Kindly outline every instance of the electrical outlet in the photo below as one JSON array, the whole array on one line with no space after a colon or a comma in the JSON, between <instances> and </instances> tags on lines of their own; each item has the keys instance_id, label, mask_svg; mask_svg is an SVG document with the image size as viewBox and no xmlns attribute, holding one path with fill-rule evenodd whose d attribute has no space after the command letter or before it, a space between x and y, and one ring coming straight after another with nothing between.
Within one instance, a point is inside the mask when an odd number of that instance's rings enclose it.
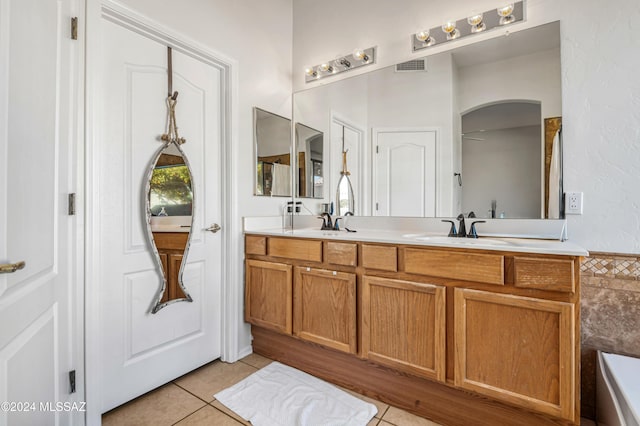
<instances>
[{"instance_id":1,"label":"electrical outlet","mask_svg":"<svg viewBox=\"0 0 640 426\"><path fill-rule=\"evenodd\" d=\"M583 192L567 192L565 198L565 214L583 215Z\"/></svg>"}]
</instances>

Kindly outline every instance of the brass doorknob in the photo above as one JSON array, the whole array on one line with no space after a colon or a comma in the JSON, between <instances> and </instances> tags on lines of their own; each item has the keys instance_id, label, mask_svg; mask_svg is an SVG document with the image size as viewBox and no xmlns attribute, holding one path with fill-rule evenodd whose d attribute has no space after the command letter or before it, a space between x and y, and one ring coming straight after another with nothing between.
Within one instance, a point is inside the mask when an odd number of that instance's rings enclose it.
<instances>
[{"instance_id":1,"label":"brass doorknob","mask_svg":"<svg viewBox=\"0 0 640 426\"><path fill-rule=\"evenodd\" d=\"M213 225L208 228L204 229L207 231L209 231L213 233L216 233L221 230L221 228L218 224L214 223Z\"/></svg>"},{"instance_id":2,"label":"brass doorknob","mask_svg":"<svg viewBox=\"0 0 640 426\"><path fill-rule=\"evenodd\" d=\"M4 264L0 265L0 273L13 273L24 268L27 264L23 261L21 261L16 263L10 264Z\"/></svg>"}]
</instances>

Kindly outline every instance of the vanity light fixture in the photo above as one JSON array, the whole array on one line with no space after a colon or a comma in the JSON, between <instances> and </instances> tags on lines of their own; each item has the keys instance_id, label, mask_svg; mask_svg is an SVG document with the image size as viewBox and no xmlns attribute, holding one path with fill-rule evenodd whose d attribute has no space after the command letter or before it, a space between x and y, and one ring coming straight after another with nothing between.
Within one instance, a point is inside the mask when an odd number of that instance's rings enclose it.
<instances>
[{"instance_id":1,"label":"vanity light fixture","mask_svg":"<svg viewBox=\"0 0 640 426\"><path fill-rule=\"evenodd\" d=\"M486 29L486 25L483 21L483 14L476 14L478 15L471 16L467 18L467 22L471 27L471 33L476 33L484 31Z\"/></svg>"},{"instance_id":2,"label":"vanity light fixture","mask_svg":"<svg viewBox=\"0 0 640 426\"><path fill-rule=\"evenodd\" d=\"M352 54L339 57L332 61L324 63L311 67L305 67L305 82L308 83L323 78L363 66L375 63L375 46L367 49L355 49Z\"/></svg>"},{"instance_id":3,"label":"vanity light fixture","mask_svg":"<svg viewBox=\"0 0 640 426\"><path fill-rule=\"evenodd\" d=\"M325 74L334 72L334 69L330 64L326 63L322 63L319 67L320 72L324 73Z\"/></svg>"},{"instance_id":4,"label":"vanity light fixture","mask_svg":"<svg viewBox=\"0 0 640 426\"><path fill-rule=\"evenodd\" d=\"M499 25L506 25L511 23L515 21L515 18L513 14L514 8L514 4L509 4L505 6L497 9L496 10L499 17L500 15Z\"/></svg>"},{"instance_id":5,"label":"vanity light fixture","mask_svg":"<svg viewBox=\"0 0 640 426\"><path fill-rule=\"evenodd\" d=\"M442 25L442 31L446 34L447 38L447 40L452 40L457 38L460 37L460 32L456 27L456 22L454 21L449 21Z\"/></svg>"},{"instance_id":6,"label":"vanity light fixture","mask_svg":"<svg viewBox=\"0 0 640 426\"><path fill-rule=\"evenodd\" d=\"M432 46L436 43L435 38L430 36L430 34L428 30L424 31L421 31L415 34L415 38L422 43L426 47Z\"/></svg>"},{"instance_id":7,"label":"vanity light fixture","mask_svg":"<svg viewBox=\"0 0 640 426\"><path fill-rule=\"evenodd\" d=\"M412 49L414 52L420 50L442 43L465 37L474 34L522 21L525 19L525 0L521 0L514 3L510 3L494 9L480 13L474 13L466 18L455 21L454 20L448 21L438 27L422 30L412 35Z\"/></svg>"}]
</instances>

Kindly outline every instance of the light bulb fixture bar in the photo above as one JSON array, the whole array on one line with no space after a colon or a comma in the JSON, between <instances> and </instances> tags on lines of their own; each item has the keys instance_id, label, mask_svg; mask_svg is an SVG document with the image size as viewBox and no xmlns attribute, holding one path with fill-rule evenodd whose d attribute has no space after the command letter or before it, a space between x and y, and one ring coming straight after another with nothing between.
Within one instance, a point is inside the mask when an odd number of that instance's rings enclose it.
<instances>
[{"instance_id":1,"label":"light bulb fixture bar","mask_svg":"<svg viewBox=\"0 0 640 426\"><path fill-rule=\"evenodd\" d=\"M444 23L440 26L418 32L412 35L412 51L416 51L478 33L498 28L502 28L509 25L517 22L524 21L524 0L518 2L505 4L495 9L492 9L483 13L474 13L467 17L456 21L451 20Z\"/></svg>"},{"instance_id":2,"label":"light bulb fixture bar","mask_svg":"<svg viewBox=\"0 0 640 426\"><path fill-rule=\"evenodd\" d=\"M366 49L355 49L351 54L339 57L333 60L311 67L307 67L305 70L305 83L311 82L357 68L375 63L376 47L371 47Z\"/></svg>"}]
</instances>

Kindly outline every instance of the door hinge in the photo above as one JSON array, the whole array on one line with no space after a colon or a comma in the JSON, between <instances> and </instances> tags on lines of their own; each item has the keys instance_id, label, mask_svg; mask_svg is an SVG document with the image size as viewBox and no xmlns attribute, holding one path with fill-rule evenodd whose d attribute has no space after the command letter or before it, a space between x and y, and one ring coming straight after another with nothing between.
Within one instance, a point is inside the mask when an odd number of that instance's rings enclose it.
<instances>
[{"instance_id":1,"label":"door hinge","mask_svg":"<svg viewBox=\"0 0 640 426\"><path fill-rule=\"evenodd\" d=\"M78 38L78 18L76 17L72 17L71 20L71 39L73 40L77 40Z\"/></svg>"},{"instance_id":2,"label":"door hinge","mask_svg":"<svg viewBox=\"0 0 640 426\"><path fill-rule=\"evenodd\" d=\"M379 209L379 204L377 201L375 205L376 207L375 208L377 212Z\"/></svg>"},{"instance_id":3,"label":"door hinge","mask_svg":"<svg viewBox=\"0 0 640 426\"><path fill-rule=\"evenodd\" d=\"M69 372L69 385L70 393L75 393L76 391L76 372L77 371L73 370Z\"/></svg>"},{"instance_id":4,"label":"door hinge","mask_svg":"<svg viewBox=\"0 0 640 426\"><path fill-rule=\"evenodd\" d=\"M379 152L379 147L380 146L376 145L376 154L380 153Z\"/></svg>"},{"instance_id":5,"label":"door hinge","mask_svg":"<svg viewBox=\"0 0 640 426\"><path fill-rule=\"evenodd\" d=\"M71 192L68 196L68 215L72 216L75 215L76 211L76 194Z\"/></svg>"}]
</instances>

